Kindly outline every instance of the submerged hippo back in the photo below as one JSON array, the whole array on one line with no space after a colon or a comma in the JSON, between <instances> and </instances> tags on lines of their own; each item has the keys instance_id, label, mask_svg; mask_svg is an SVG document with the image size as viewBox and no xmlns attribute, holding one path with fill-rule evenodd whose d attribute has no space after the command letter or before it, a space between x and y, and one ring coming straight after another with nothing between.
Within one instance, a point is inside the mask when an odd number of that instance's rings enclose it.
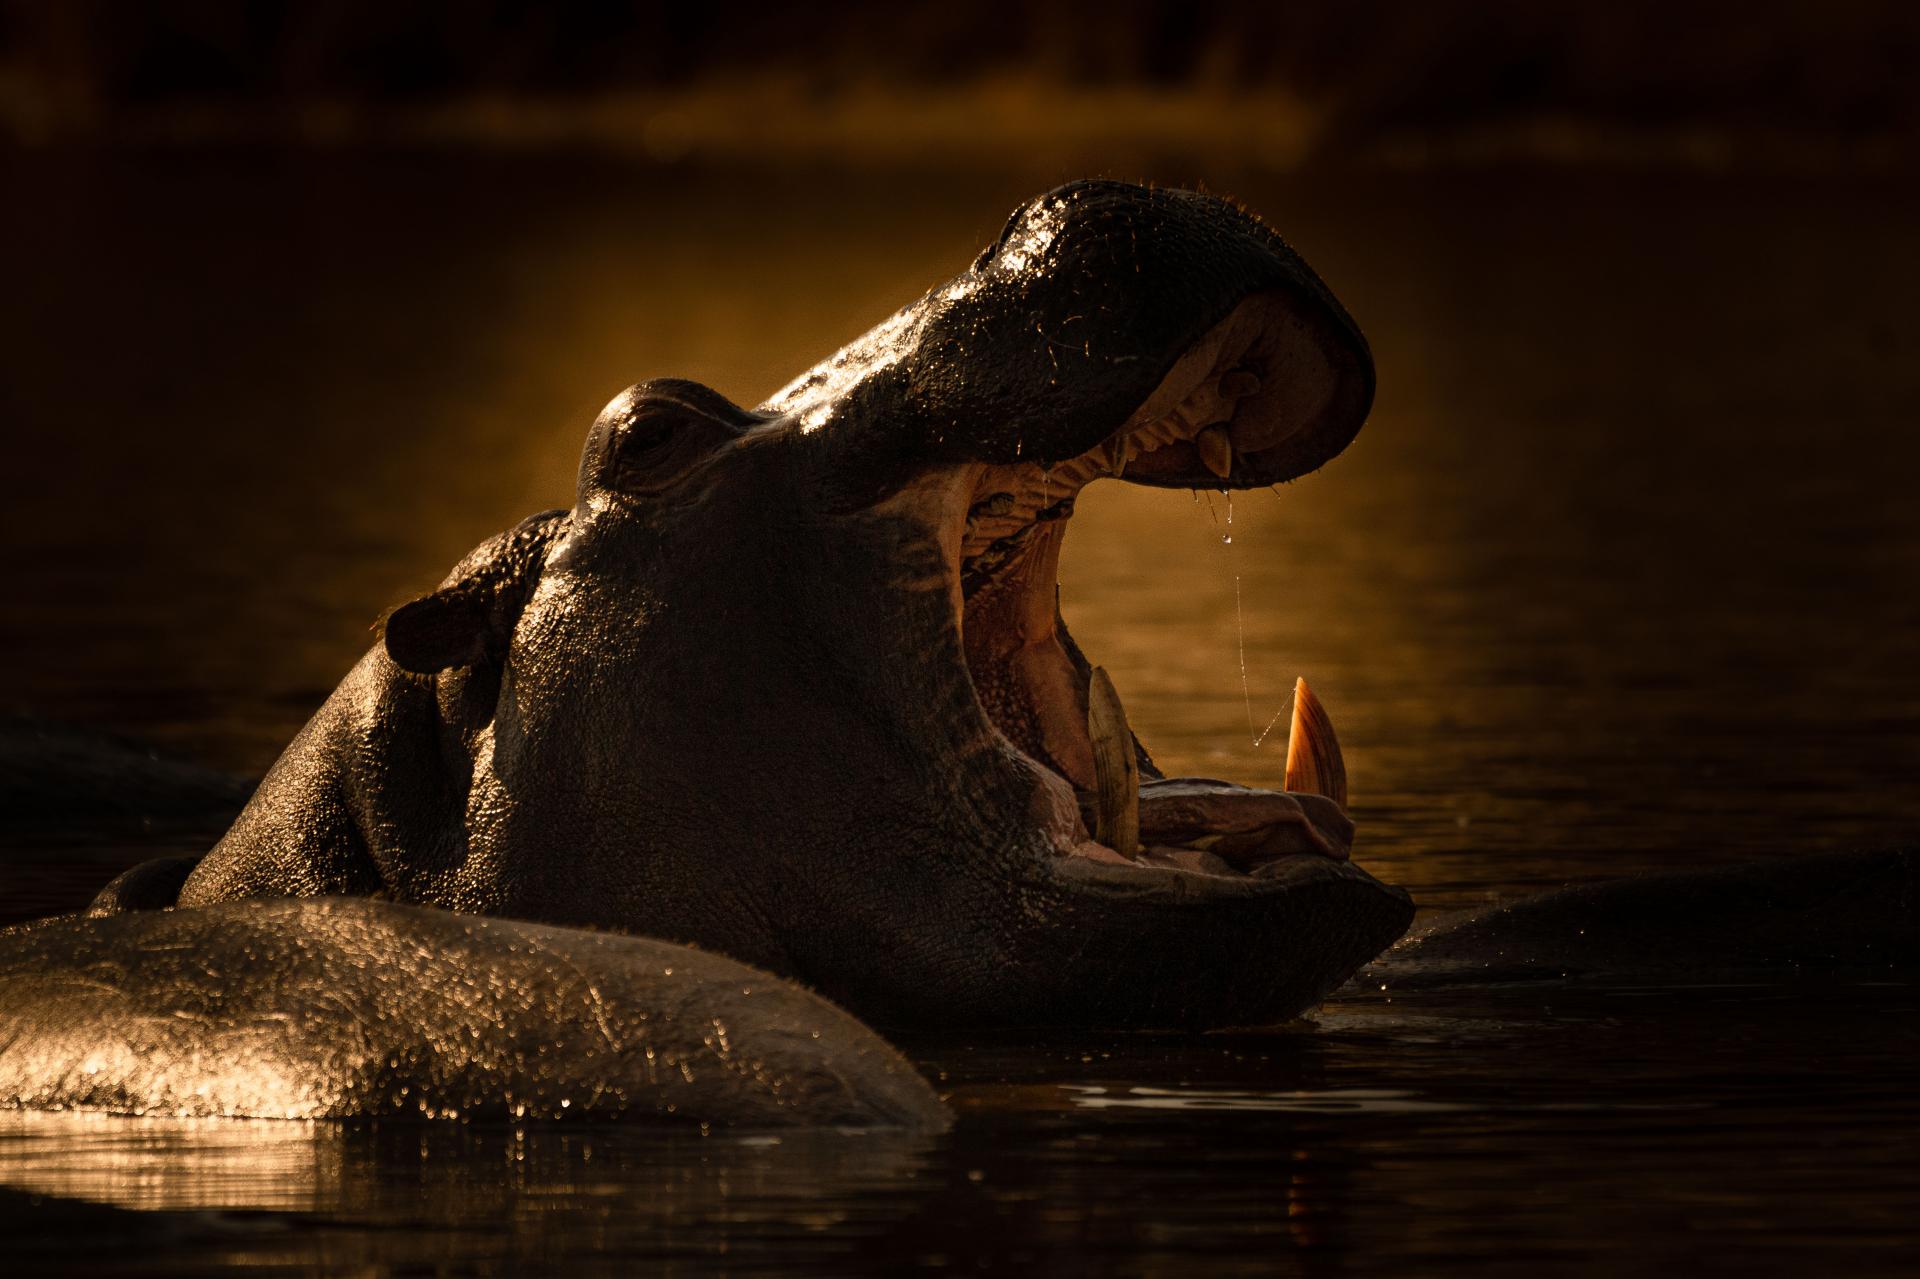
<instances>
[{"instance_id":1,"label":"submerged hippo back","mask_svg":"<svg viewBox=\"0 0 1920 1279\"><path fill-rule=\"evenodd\" d=\"M616 1117L743 1126L839 1125L940 1126L942 1105L908 1062L859 1022L819 997L742 964L665 943L355 899L246 901L211 908L52 921L0 938L0 1105L178 1115L328 1118L406 1115L429 1117Z\"/></svg>"}]
</instances>

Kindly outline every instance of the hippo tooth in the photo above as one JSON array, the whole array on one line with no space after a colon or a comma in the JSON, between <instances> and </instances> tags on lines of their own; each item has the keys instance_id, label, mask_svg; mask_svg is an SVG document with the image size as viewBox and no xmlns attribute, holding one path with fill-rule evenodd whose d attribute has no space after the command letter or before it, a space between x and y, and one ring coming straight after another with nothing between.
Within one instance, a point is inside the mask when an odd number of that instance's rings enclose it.
<instances>
[{"instance_id":1,"label":"hippo tooth","mask_svg":"<svg viewBox=\"0 0 1920 1279\"><path fill-rule=\"evenodd\" d=\"M1094 667L1089 687L1088 727L1095 767L1097 794L1095 839L1131 860L1139 854L1139 774L1133 739L1118 693L1103 667Z\"/></svg>"},{"instance_id":2,"label":"hippo tooth","mask_svg":"<svg viewBox=\"0 0 1920 1279\"><path fill-rule=\"evenodd\" d=\"M1015 506L1015 498L1011 492L996 492L987 498L974 504L969 510L967 517L971 520L983 517L998 518L1004 517L1012 512Z\"/></svg>"},{"instance_id":3,"label":"hippo tooth","mask_svg":"<svg viewBox=\"0 0 1920 1279\"><path fill-rule=\"evenodd\" d=\"M1106 449L1106 457L1108 469L1114 478L1118 478L1123 474L1130 455L1130 443L1126 435L1118 435L1109 442Z\"/></svg>"},{"instance_id":4,"label":"hippo tooth","mask_svg":"<svg viewBox=\"0 0 1920 1279\"><path fill-rule=\"evenodd\" d=\"M1203 429L1194 438L1202 461L1213 474L1223 479L1229 477L1233 463L1233 449L1226 425L1216 424Z\"/></svg>"},{"instance_id":5,"label":"hippo tooth","mask_svg":"<svg viewBox=\"0 0 1920 1279\"><path fill-rule=\"evenodd\" d=\"M1343 758L1330 718L1303 678L1298 678L1296 684L1283 787L1288 791L1324 795L1345 808L1347 801L1347 784Z\"/></svg>"},{"instance_id":6,"label":"hippo tooth","mask_svg":"<svg viewBox=\"0 0 1920 1279\"><path fill-rule=\"evenodd\" d=\"M1220 395L1225 398L1232 399L1244 398L1256 393L1260 389L1261 383L1259 376L1248 369L1232 369L1220 377L1218 386Z\"/></svg>"}]
</instances>

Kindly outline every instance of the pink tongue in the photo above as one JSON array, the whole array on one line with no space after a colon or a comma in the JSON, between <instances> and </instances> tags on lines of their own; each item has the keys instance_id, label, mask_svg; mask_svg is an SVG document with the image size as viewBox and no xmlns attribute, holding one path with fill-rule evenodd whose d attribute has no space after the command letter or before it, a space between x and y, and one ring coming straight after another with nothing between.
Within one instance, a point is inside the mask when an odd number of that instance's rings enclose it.
<instances>
[{"instance_id":1,"label":"pink tongue","mask_svg":"<svg viewBox=\"0 0 1920 1279\"><path fill-rule=\"evenodd\" d=\"M1289 855L1315 854L1346 861L1353 837L1353 824L1337 803L1323 796L1254 789L1211 779L1184 778L1143 781L1139 790L1139 838L1142 845L1199 849L1210 853L1244 871Z\"/></svg>"}]
</instances>

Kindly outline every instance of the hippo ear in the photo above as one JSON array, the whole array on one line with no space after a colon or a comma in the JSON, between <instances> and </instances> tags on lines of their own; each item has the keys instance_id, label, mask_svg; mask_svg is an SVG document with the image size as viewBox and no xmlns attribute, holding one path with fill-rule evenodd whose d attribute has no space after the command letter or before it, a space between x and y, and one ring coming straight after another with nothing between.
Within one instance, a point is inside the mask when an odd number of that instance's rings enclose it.
<instances>
[{"instance_id":1,"label":"hippo ear","mask_svg":"<svg viewBox=\"0 0 1920 1279\"><path fill-rule=\"evenodd\" d=\"M508 639L552 545L568 528L568 512L554 509L530 517L511 530L485 541L460 562L438 590L390 611L380 622L386 654L404 670L421 674L434 674L453 667L471 666L487 658L504 658Z\"/></svg>"},{"instance_id":2,"label":"hippo ear","mask_svg":"<svg viewBox=\"0 0 1920 1279\"><path fill-rule=\"evenodd\" d=\"M485 655L491 619L492 597L463 583L437 591L398 607L384 619L383 641L389 657L404 670L420 674L434 674L449 668L473 665Z\"/></svg>"}]
</instances>

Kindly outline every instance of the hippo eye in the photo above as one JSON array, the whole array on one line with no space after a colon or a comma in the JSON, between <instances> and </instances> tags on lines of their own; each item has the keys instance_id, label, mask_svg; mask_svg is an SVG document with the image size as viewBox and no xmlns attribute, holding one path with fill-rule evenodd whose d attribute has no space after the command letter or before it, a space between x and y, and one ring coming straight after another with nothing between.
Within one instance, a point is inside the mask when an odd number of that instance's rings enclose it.
<instances>
[{"instance_id":1,"label":"hippo eye","mask_svg":"<svg viewBox=\"0 0 1920 1279\"><path fill-rule=\"evenodd\" d=\"M675 447L682 439L684 422L679 414L663 410L658 406L645 406L630 419L620 436L615 450L614 485L623 490L646 490L657 486L660 481L679 469L675 464L676 456L685 450Z\"/></svg>"},{"instance_id":2,"label":"hippo eye","mask_svg":"<svg viewBox=\"0 0 1920 1279\"><path fill-rule=\"evenodd\" d=\"M621 449L622 456L636 456L654 451L667 443L672 437L675 424L663 415L652 415L635 421L626 434Z\"/></svg>"},{"instance_id":3,"label":"hippo eye","mask_svg":"<svg viewBox=\"0 0 1920 1279\"><path fill-rule=\"evenodd\" d=\"M708 388L678 379L659 379L638 385L616 397L599 416L582 461L581 484L636 496L663 493L720 448L763 419L736 406Z\"/></svg>"}]
</instances>

